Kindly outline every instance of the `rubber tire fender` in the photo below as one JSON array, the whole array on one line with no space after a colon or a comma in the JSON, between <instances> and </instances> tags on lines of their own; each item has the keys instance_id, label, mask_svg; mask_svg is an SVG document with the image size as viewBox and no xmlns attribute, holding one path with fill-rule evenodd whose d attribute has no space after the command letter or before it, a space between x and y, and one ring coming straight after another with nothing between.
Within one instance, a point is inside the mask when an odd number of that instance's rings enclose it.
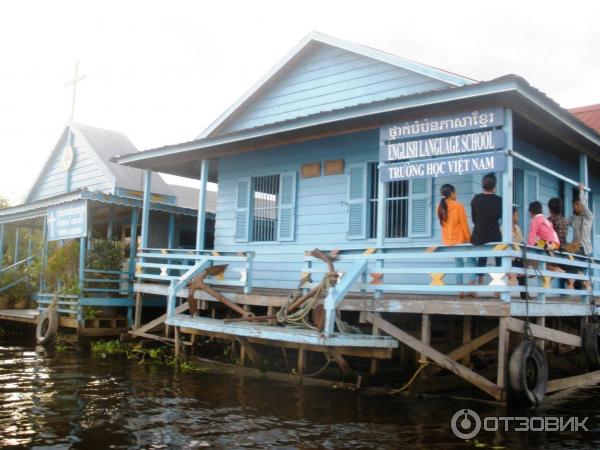
<instances>
[{"instance_id":1,"label":"rubber tire fender","mask_svg":"<svg viewBox=\"0 0 600 450\"><path fill-rule=\"evenodd\" d=\"M57 335L59 322L58 314L56 310L50 308L42 312L39 317L36 327L36 339L38 344L43 345L49 344L54 340Z\"/></svg>"},{"instance_id":2,"label":"rubber tire fender","mask_svg":"<svg viewBox=\"0 0 600 450\"><path fill-rule=\"evenodd\" d=\"M532 340L523 340L511 355L509 363L509 384L512 396L517 402L538 405L545 396L547 388L549 368L546 356L541 347ZM533 364L534 373L535 379L533 385L528 384L528 363Z\"/></svg>"},{"instance_id":3,"label":"rubber tire fender","mask_svg":"<svg viewBox=\"0 0 600 450\"><path fill-rule=\"evenodd\" d=\"M588 365L588 369L591 371L600 369L600 324L594 322L592 323L587 323L584 328L582 335L582 348L585 359Z\"/></svg>"}]
</instances>

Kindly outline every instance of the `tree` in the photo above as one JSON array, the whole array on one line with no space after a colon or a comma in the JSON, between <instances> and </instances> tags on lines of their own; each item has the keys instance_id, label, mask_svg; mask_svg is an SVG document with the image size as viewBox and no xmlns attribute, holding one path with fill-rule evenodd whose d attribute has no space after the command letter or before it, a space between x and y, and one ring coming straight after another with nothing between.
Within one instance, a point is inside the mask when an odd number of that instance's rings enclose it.
<instances>
[{"instance_id":1,"label":"tree","mask_svg":"<svg viewBox=\"0 0 600 450\"><path fill-rule=\"evenodd\" d=\"M11 206L10 201L1 195L0 196L0 209L2 209L7 208Z\"/></svg>"}]
</instances>

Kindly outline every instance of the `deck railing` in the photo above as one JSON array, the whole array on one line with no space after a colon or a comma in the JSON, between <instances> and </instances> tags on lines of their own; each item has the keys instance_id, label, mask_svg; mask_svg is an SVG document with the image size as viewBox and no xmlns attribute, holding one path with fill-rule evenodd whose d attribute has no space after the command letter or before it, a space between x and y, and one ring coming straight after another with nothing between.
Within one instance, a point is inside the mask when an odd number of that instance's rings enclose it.
<instances>
[{"instance_id":1,"label":"deck railing","mask_svg":"<svg viewBox=\"0 0 600 450\"><path fill-rule=\"evenodd\" d=\"M363 260L367 261L367 268L350 289L355 292L371 293L377 298L384 294L412 294L457 295L461 293L488 296L498 293L503 300L508 302L513 297L520 298L520 293L527 293L541 303L549 296L578 296L582 303L590 303L591 297L600 294L597 272L600 268L600 260L579 255L551 252L532 247L525 247L528 268L515 267L515 260L523 257L523 245L511 243L496 243L482 246L463 245L447 247L443 246L345 250L339 251L335 265L338 272L344 273L350 269L351 264ZM307 253L302 276L305 281L302 287L308 290L316 285L328 268L323 262ZM568 279L590 284L589 289L568 289L565 285ZM527 287L511 283L509 274L527 276ZM481 257L488 258L488 266L476 267L475 260ZM478 284L473 281L478 274L484 274L484 284ZM496 266L494 258L500 258L500 264ZM565 272L552 270L553 266Z\"/></svg>"},{"instance_id":2,"label":"deck railing","mask_svg":"<svg viewBox=\"0 0 600 450\"><path fill-rule=\"evenodd\" d=\"M250 293L252 288L252 269L253 253L202 251L175 249L142 249L137 253L138 259L135 276L138 280L147 280L152 282L165 283L178 282L185 273L203 260L208 260L213 265L227 264L227 268L223 274L218 276L204 278L207 285L239 287L243 288L245 293Z\"/></svg>"}]
</instances>

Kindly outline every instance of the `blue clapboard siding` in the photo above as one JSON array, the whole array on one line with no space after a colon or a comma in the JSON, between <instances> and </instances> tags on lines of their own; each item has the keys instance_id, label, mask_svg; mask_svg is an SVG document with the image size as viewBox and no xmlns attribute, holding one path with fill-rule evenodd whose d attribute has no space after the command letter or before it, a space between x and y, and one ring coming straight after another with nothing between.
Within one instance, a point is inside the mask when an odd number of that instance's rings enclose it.
<instances>
[{"instance_id":1,"label":"blue clapboard siding","mask_svg":"<svg viewBox=\"0 0 600 450\"><path fill-rule=\"evenodd\" d=\"M347 206L348 166L354 163L376 161L378 154L378 130L312 141L219 159L219 188L216 219L215 249L219 251L252 251L256 253L253 278L255 287L293 288L300 278L304 251L317 247L326 249L363 248L376 245L375 239L347 239L349 214ZM298 171L294 241L287 242L235 242L236 191L238 182L241 178L276 174L290 171ZM439 187L446 182L454 184L459 193L459 199L465 203L470 214L469 204L473 194L473 176L438 178L433 184L434 201L430 203L432 216L432 236L426 237L389 240L390 245L427 245L441 242L441 232L439 223L433 214L439 199ZM299 174L302 164L322 161L331 159L345 159L346 174L302 179ZM421 283L426 281L422 276L418 278Z\"/></svg>"},{"instance_id":2,"label":"blue clapboard siding","mask_svg":"<svg viewBox=\"0 0 600 450\"><path fill-rule=\"evenodd\" d=\"M332 110L355 106L360 104L419 93L446 87L446 83L402 68L335 47L319 43L313 43L291 64L265 87L260 91L260 95L250 100L227 122L223 126L219 133L225 133L265 125Z\"/></svg>"},{"instance_id":3,"label":"blue clapboard siding","mask_svg":"<svg viewBox=\"0 0 600 450\"><path fill-rule=\"evenodd\" d=\"M68 172L62 166L62 160L66 142L66 136L63 137L45 167L29 197L28 201L35 201L67 192L67 177L70 176L70 191L86 188L91 191L111 192L113 188L113 182L102 168L102 164L82 140L76 138L74 142L74 160Z\"/></svg>"}]
</instances>

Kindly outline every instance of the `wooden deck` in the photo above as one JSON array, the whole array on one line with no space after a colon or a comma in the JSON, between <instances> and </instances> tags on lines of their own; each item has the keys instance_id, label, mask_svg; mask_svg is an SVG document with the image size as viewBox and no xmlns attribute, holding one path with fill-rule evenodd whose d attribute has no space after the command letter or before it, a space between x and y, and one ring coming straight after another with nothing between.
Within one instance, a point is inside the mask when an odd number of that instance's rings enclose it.
<instances>
[{"instance_id":1,"label":"wooden deck","mask_svg":"<svg viewBox=\"0 0 600 450\"><path fill-rule=\"evenodd\" d=\"M38 309L6 309L4 310L0 310L0 320L29 324L33 325L37 324L37 318L39 314Z\"/></svg>"},{"instance_id":2,"label":"wooden deck","mask_svg":"<svg viewBox=\"0 0 600 450\"><path fill-rule=\"evenodd\" d=\"M518 297L513 297L509 303L492 296L475 298L460 298L455 295L403 294L383 294L378 300L371 295L363 295L351 291L340 304L340 309L347 311L390 313L430 314L497 317L516 316L525 316L528 308L528 315L534 317L589 316L596 312L595 307L582 303L580 298L567 296L547 297L543 302L534 298L527 303ZM289 290L254 288L250 294L244 294L240 288L226 287L216 289L229 299L241 305L281 308L288 300ZM134 290L141 293L167 296L168 286L154 283L135 283ZM196 292L196 298L200 300L216 301L205 292ZM187 299L189 290L183 289L178 292L178 297Z\"/></svg>"}]
</instances>

